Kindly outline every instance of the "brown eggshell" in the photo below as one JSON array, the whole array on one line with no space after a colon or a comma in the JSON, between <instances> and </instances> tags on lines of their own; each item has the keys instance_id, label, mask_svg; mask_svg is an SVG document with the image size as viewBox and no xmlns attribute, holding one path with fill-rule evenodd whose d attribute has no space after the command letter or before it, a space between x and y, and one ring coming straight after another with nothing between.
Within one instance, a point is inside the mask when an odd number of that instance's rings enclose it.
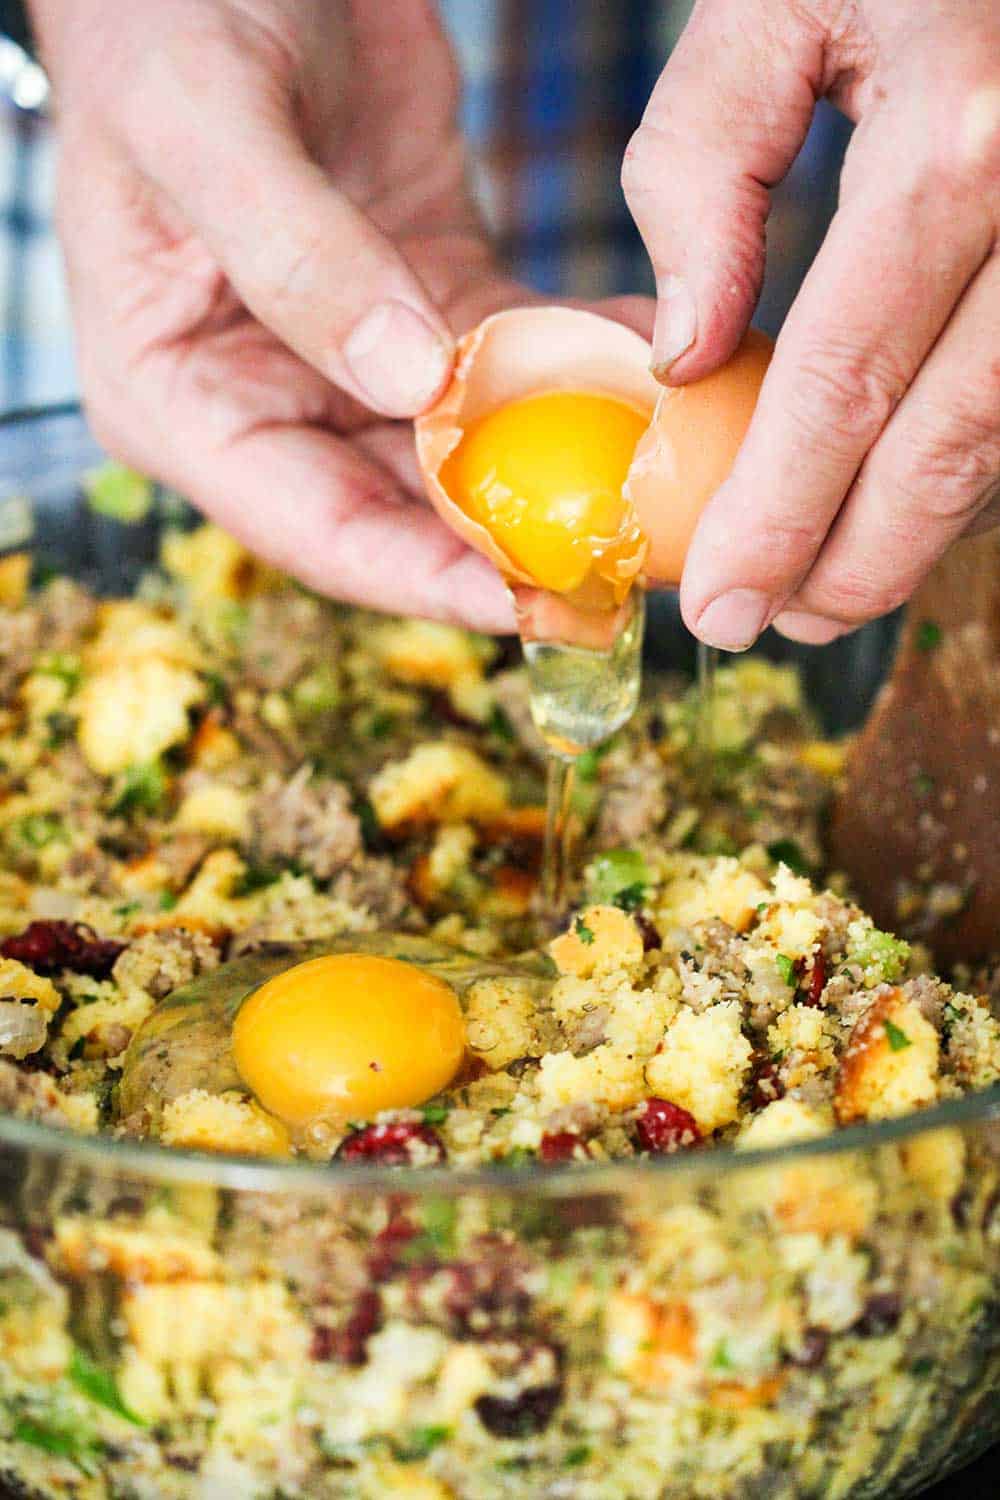
<instances>
[{"instance_id":1,"label":"brown eggshell","mask_svg":"<svg viewBox=\"0 0 1000 1500\"><path fill-rule=\"evenodd\" d=\"M750 422L773 349L773 340L751 328L729 362L696 383L662 389L649 428L640 441L623 491L633 504L639 524L650 542L644 569L650 581L678 586L690 542L703 507L728 476Z\"/></svg>"},{"instance_id":2,"label":"brown eggshell","mask_svg":"<svg viewBox=\"0 0 1000 1500\"><path fill-rule=\"evenodd\" d=\"M438 478L443 465L459 444L468 425L509 402L544 391L572 389L615 396L652 413L661 389L649 370L651 348L641 336L619 323L582 310L559 307L514 308L491 316L460 340L454 374L442 397L415 422L417 456L430 501L445 521L472 547L489 558L509 581L530 585L534 581L515 566L483 526L470 518L447 494Z\"/></svg>"}]
</instances>

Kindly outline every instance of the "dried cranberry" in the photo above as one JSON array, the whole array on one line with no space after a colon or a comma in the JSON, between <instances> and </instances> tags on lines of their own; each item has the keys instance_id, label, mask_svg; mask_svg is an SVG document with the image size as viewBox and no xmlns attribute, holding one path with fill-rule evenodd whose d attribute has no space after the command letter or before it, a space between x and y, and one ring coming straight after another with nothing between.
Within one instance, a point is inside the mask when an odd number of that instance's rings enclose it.
<instances>
[{"instance_id":1,"label":"dried cranberry","mask_svg":"<svg viewBox=\"0 0 1000 1500\"><path fill-rule=\"evenodd\" d=\"M543 1163L553 1164L572 1160L579 1145L585 1145L575 1131L563 1130L562 1131L548 1132L542 1136L539 1153Z\"/></svg>"},{"instance_id":2,"label":"dried cranberry","mask_svg":"<svg viewBox=\"0 0 1000 1500\"><path fill-rule=\"evenodd\" d=\"M883 1337L894 1331L900 1320L902 1312L900 1296L896 1292L874 1293L866 1302L861 1316L854 1326L857 1333L864 1337Z\"/></svg>"},{"instance_id":3,"label":"dried cranberry","mask_svg":"<svg viewBox=\"0 0 1000 1500\"><path fill-rule=\"evenodd\" d=\"M646 1100L635 1126L638 1143L641 1149L656 1154L666 1154L698 1144L702 1138L698 1125L689 1112L667 1100L651 1097Z\"/></svg>"},{"instance_id":4,"label":"dried cranberry","mask_svg":"<svg viewBox=\"0 0 1000 1500\"><path fill-rule=\"evenodd\" d=\"M22 933L7 938L0 946L2 956L22 963L41 974L50 975L66 969L98 979L107 978L126 944L102 939L86 924L55 920L32 921Z\"/></svg>"},{"instance_id":5,"label":"dried cranberry","mask_svg":"<svg viewBox=\"0 0 1000 1500\"><path fill-rule=\"evenodd\" d=\"M447 1282L441 1305L452 1327L463 1333L497 1332L522 1327L531 1309L531 1298L526 1285L530 1267L506 1241L485 1239L476 1246L480 1257L473 1261L454 1262L447 1267Z\"/></svg>"},{"instance_id":6,"label":"dried cranberry","mask_svg":"<svg viewBox=\"0 0 1000 1500\"><path fill-rule=\"evenodd\" d=\"M413 1147L419 1145L432 1154L435 1161L440 1162L445 1157L444 1147L437 1133L428 1125L408 1122L394 1122L387 1124L369 1126L355 1132L343 1141L336 1154L337 1159L356 1162L367 1161L386 1166L404 1166L413 1164Z\"/></svg>"},{"instance_id":7,"label":"dried cranberry","mask_svg":"<svg viewBox=\"0 0 1000 1500\"><path fill-rule=\"evenodd\" d=\"M765 1108L769 1104L784 1096L785 1090L776 1065L765 1053L755 1053L752 1063L750 1107L755 1111Z\"/></svg>"},{"instance_id":8,"label":"dried cranberry","mask_svg":"<svg viewBox=\"0 0 1000 1500\"><path fill-rule=\"evenodd\" d=\"M804 1330L801 1344L797 1352L790 1357L790 1362L797 1367L805 1369L815 1369L822 1365L826 1358L830 1341L830 1334L826 1329L816 1326L810 1326Z\"/></svg>"},{"instance_id":9,"label":"dried cranberry","mask_svg":"<svg viewBox=\"0 0 1000 1500\"><path fill-rule=\"evenodd\" d=\"M484 1394L475 1403L475 1410L482 1424L492 1435L502 1438L523 1438L542 1432L549 1424L561 1400L563 1386L554 1383L541 1386L529 1387L514 1397L508 1398Z\"/></svg>"},{"instance_id":10,"label":"dried cranberry","mask_svg":"<svg viewBox=\"0 0 1000 1500\"><path fill-rule=\"evenodd\" d=\"M633 912L633 918L640 932L643 942L643 948L645 952L660 949L662 945L662 937L652 921L641 911Z\"/></svg>"},{"instance_id":11,"label":"dried cranberry","mask_svg":"<svg viewBox=\"0 0 1000 1500\"><path fill-rule=\"evenodd\" d=\"M824 954L820 948L813 956L813 964L809 978L805 1003L814 1007L822 1007L822 995L826 982L826 962Z\"/></svg>"},{"instance_id":12,"label":"dried cranberry","mask_svg":"<svg viewBox=\"0 0 1000 1500\"><path fill-rule=\"evenodd\" d=\"M406 1245L415 1237L418 1231L415 1225L401 1214L391 1218L382 1231L374 1238L368 1259L368 1272L375 1282L388 1280L399 1268Z\"/></svg>"},{"instance_id":13,"label":"dried cranberry","mask_svg":"<svg viewBox=\"0 0 1000 1500\"><path fill-rule=\"evenodd\" d=\"M319 1325L314 1329L310 1353L313 1359L320 1362L336 1361L348 1365L363 1365L367 1358L367 1340L380 1328L382 1321L381 1299L377 1291L369 1289L359 1295L349 1316L342 1327L334 1329L326 1325Z\"/></svg>"}]
</instances>

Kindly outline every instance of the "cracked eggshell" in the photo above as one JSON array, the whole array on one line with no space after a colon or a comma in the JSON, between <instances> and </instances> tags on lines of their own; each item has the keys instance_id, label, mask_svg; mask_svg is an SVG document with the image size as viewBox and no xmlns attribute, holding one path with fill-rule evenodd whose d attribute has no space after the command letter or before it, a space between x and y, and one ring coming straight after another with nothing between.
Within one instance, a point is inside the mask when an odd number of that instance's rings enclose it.
<instances>
[{"instance_id":1,"label":"cracked eggshell","mask_svg":"<svg viewBox=\"0 0 1000 1500\"><path fill-rule=\"evenodd\" d=\"M749 424L773 350L773 341L765 334L751 328L728 363L697 382L684 386L661 388L652 420L637 447L623 491L633 504L638 522L650 542L644 569L652 583L679 585L687 551L702 510L729 474Z\"/></svg>"},{"instance_id":2,"label":"cracked eggshell","mask_svg":"<svg viewBox=\"0 0 1000 1500\"><path fill-rule=\"evenodd\" d=\"M661 389L650 371L651 348L645 339L626 326L592 313L568 307L516 307L490 316L459 341L456 365L450 384L432 408L417 418L415 425L417 457L430 501L439 514L469 545L490 559L509 582L531 585L534 580L514 565L484 526L472 519L446 493L439 478L442 467L461 441L467 426L507 403L546 391L573 390L610 394L652 413Z\"/></svg>"}]
</instances>

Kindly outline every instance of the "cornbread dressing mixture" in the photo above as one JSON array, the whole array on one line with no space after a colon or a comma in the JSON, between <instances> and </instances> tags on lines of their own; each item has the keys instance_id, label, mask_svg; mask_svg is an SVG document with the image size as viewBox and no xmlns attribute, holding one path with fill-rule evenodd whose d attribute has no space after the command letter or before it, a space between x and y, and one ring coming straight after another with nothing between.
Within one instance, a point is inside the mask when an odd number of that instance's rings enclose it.
<instances>
[{"instance_id":1,"label":"cornbread dressing mixture","mask_svg":"<svg viewBox=\"0 0 1000 1500\"><path fill-rule=\"evenodd\" d=\"M889 1478L962 1397L969 1370L1000 1364L996 1327L1000 1221L996 1139L942 1127L872 1151L790 1158L713 1183L711 1156L817 1140L837 1128L909 1114L1000 1081L1000 1029L985 982L968 993L933 976L927 954L876 928L837 882L823 890L822 818L844 751L817 736L794 673L751 657L719 671L713 727L715 794L704 803L691 748L698 704L682 681L651 680L633 724L580 765L575 805L582 878L561 931L543 931L538 894L545 769L522 674L501 645L443 625L380 618L317 600L261 566L213 526L166 535L162 567L131 600L101 601L65 577L31 591L26 557L0 562L0 1111L47 1124L192 1150L359 1166L538 1169L577 1163L572 1192L545 1196L471 1187L461 1195L351 1190L333 1173L329 1195L225 1194L209 1185L115 1187L49 1165L16 1192L38 1209L33 1233L0 1209L0 1479L21 1496L170 1500L185 1497L633 1500L851 1494L880 1461ZM319 955L354 952L403 960L459 998L465 1053L450 1084L419 1104L347 1119L280 1117L252 1092L233 1057L231 1019L262 980ZM588 1191L588 1165L683 1153L703 1165L697 1179L654 1173L613 1195Z\"/></svg>"}]
</instances>

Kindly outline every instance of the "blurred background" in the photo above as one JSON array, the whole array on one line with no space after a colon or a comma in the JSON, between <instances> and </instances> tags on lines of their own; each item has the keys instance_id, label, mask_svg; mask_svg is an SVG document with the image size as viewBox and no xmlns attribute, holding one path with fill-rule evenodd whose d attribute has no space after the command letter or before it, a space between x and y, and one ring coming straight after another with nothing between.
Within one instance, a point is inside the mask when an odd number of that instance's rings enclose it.
<instances>
[{"instance_id":1,"label":"blurred background","mask_svg":"<svg viewBox=\"0 0 1000 1500\"><path fill-rule=\"evenodd\" d=\"M464 122L477 154L476 186L502 252L524 279L547 293L584 296L651 290L649 269L618 184L622 154L657 76L692 7L687 0L441 0L441 8L456 43L465 81ZM0 410L68 399L77 395L71 328L58 248L52 229L55 153L46 76L20 44L27 39L19 5L0 2L0 263ZM801 156L777 192L769 227L769 270L756 321L774 334L834 211L840 164L850 128L838 113L821 105Z\"/></svg>"}]
</instances>

